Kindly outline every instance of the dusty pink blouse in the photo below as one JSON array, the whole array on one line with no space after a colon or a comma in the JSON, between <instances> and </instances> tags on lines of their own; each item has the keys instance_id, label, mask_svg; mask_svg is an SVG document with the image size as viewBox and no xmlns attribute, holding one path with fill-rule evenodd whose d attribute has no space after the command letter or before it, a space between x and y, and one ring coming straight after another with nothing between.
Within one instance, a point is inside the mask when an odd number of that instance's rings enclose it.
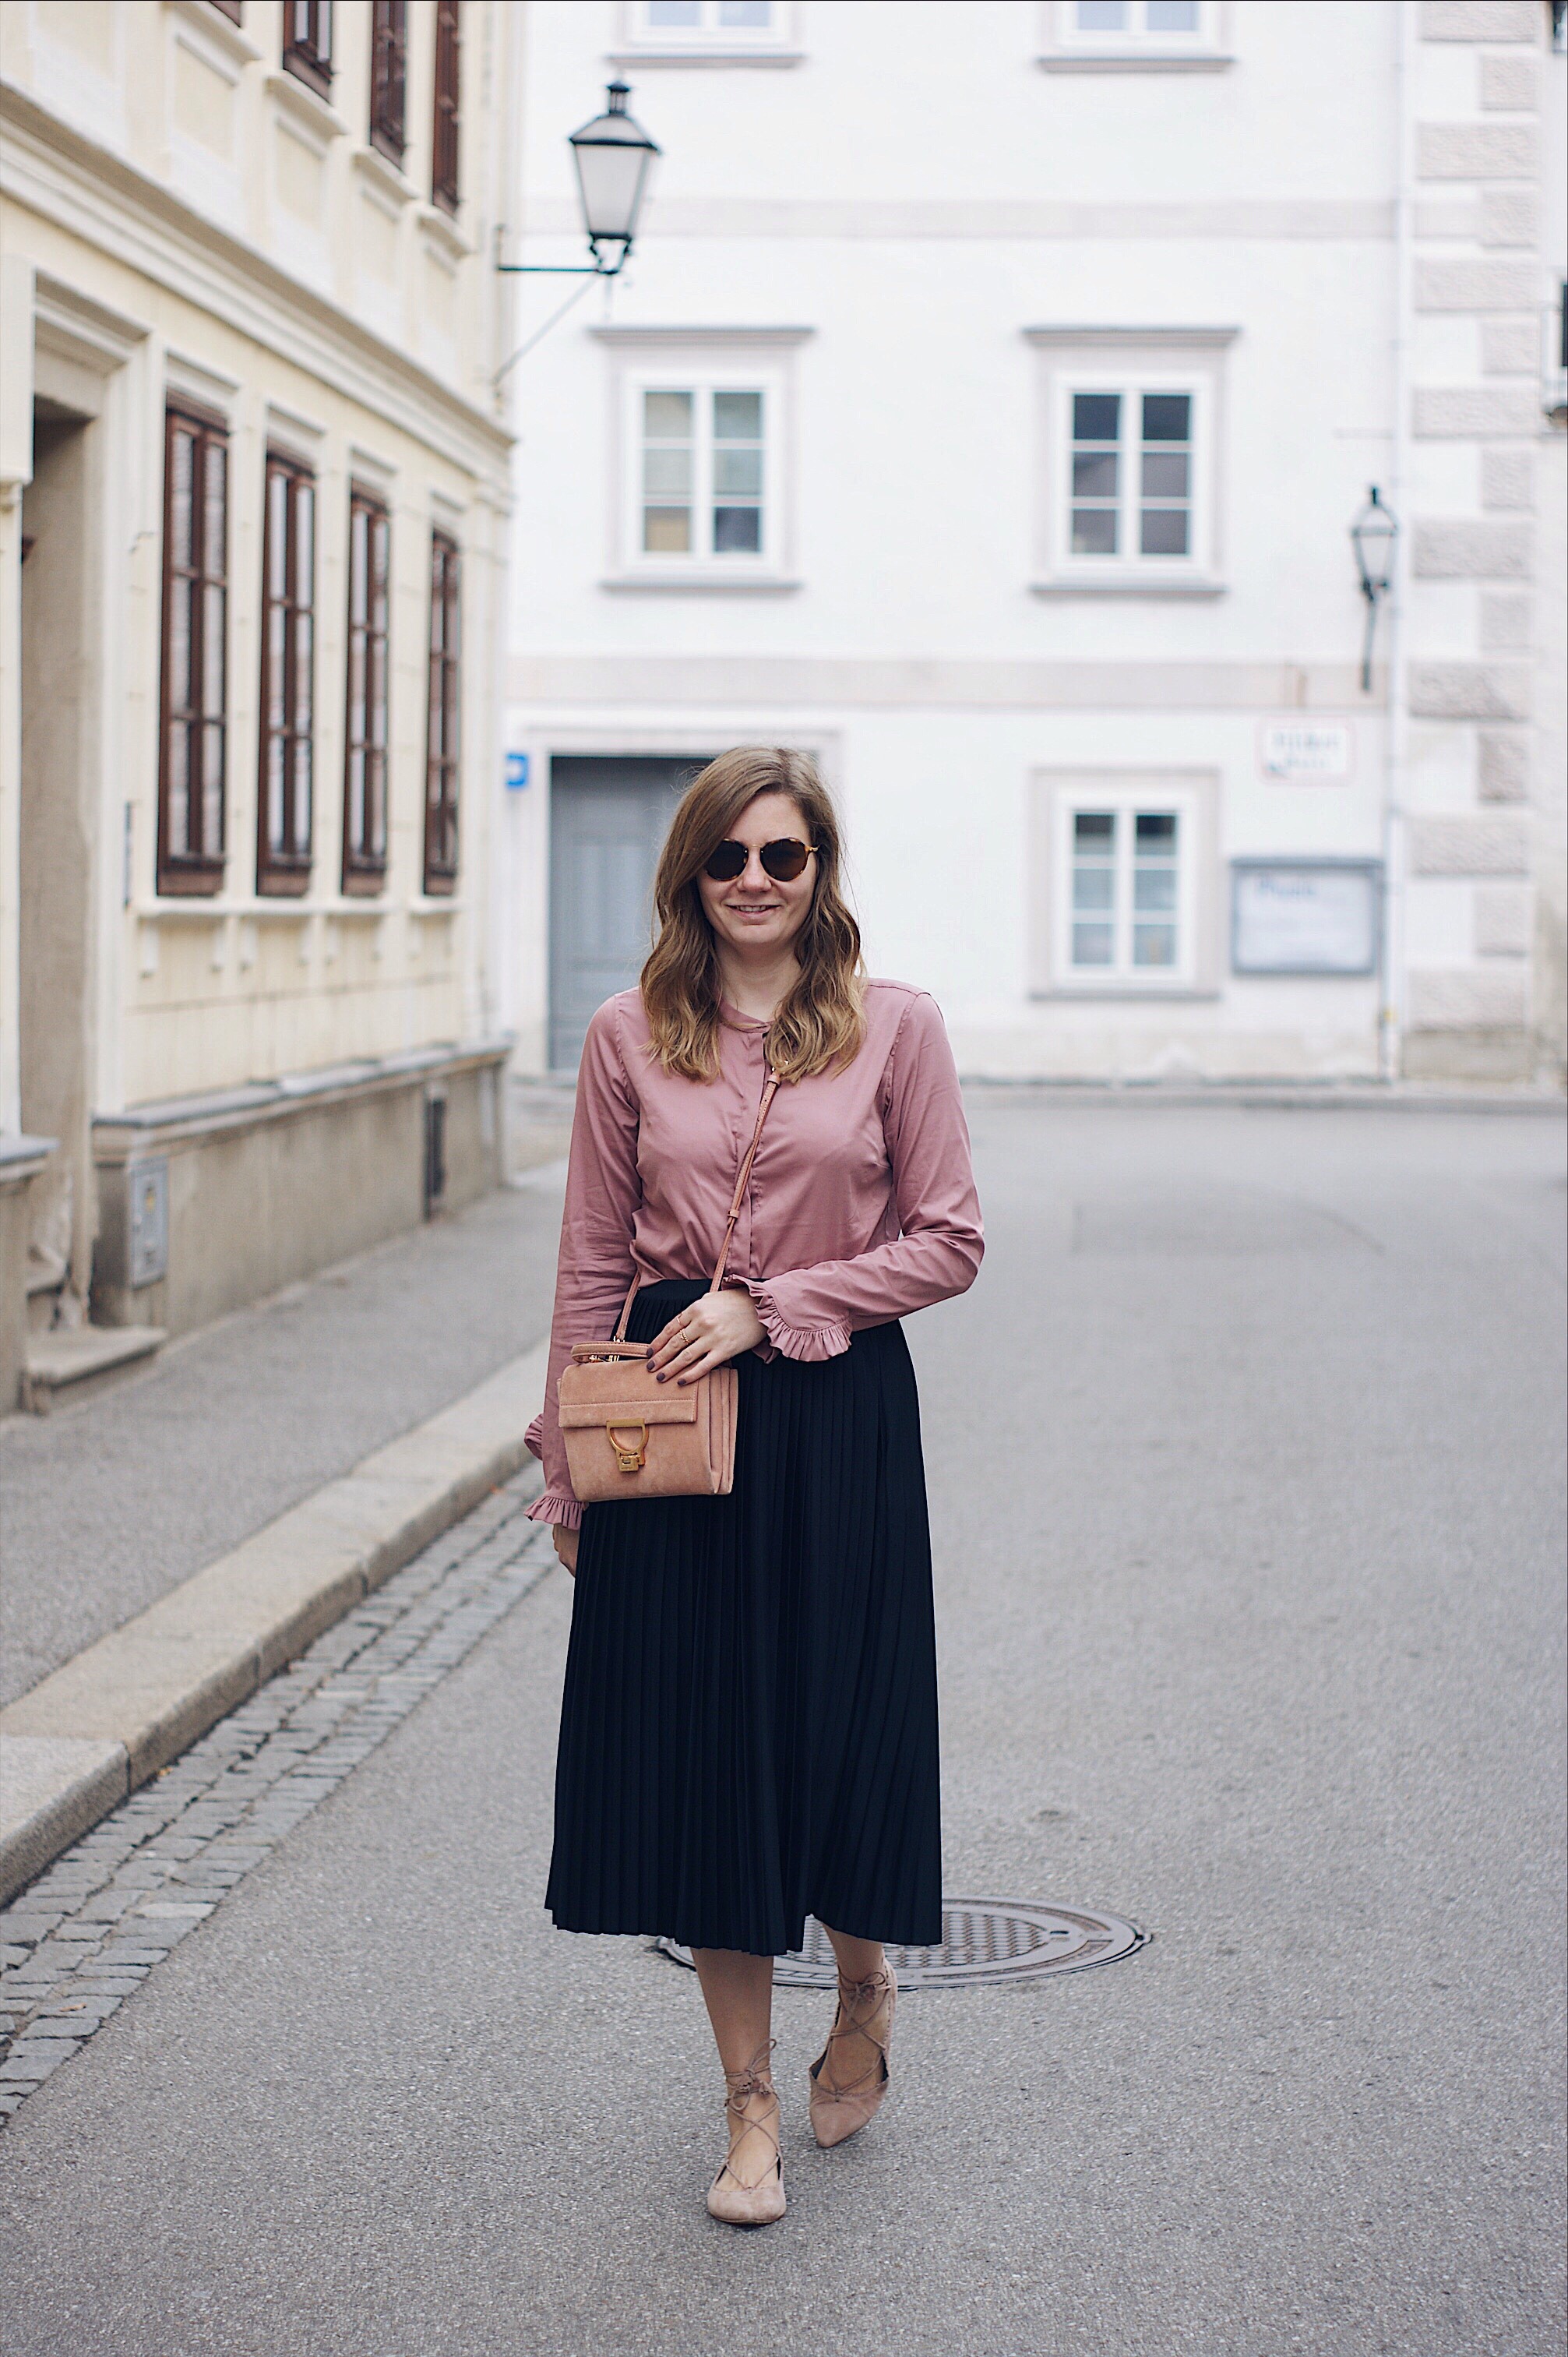
<instances>
[{"instance_id":1,"label":"dusty pink blouse","mask_svg":"<svg viewBox=\"0 0 1568 2357\"><path fill-rule=\"evenodd\" d=\"M727 1280L748 1290L768 1338L756 1355L822 1361L848 1350L851 1334L962 1292L974 1280L983 1240L956 1069L936 1002L911 985L874 978L865 987L866 1040L849 1067L779 1088L769 1111L730 1250ZM555 1411L557 1379L574 1343L611 1334L636 1266L645 1279L710 1277L765 1081L764 1025L722 1005L721 1074L709 1083L668 1074L652 1054L639 992L632 988L605 1002L589 1023L578 1078L543 1413L529 1429L528 1445L544 1462L545 1490L530 1510L532 1519L576 1526L582 1511L572 1491Z\"/></svg>"}]
</instances>

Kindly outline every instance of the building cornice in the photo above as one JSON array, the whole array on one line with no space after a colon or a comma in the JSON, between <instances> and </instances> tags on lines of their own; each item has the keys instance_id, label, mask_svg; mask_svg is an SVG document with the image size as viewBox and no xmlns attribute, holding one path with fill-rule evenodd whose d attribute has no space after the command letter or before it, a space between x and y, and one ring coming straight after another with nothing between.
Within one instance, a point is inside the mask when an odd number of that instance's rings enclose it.
<instances>
[{"instance_id":1,"label":"building cornice","mask_svg":"<svg viewBox=\"0 0 1568 2357\"><path fill-rule=\"evenodd\" d=\"M689 346L759 348L797 346L811 339L817 331L810 327L609 324L591 326L587 332L596 339L608 345L629 348L674 343Z\"/></svg>"},{"instance_id":2,"label":"building cornice","mask_svg":"<svg viewBox=\"0 0 1568 2357\"><path fill-rule=\"evenodd\" d=\"M435 438L432 425L440 420L467 450L476 471L506 469L513 435L389 341L254 247L199 212L181 197L65 124L14 84L0 81L0 192L173 293L211 310L245 334L386 417L390 423L450 458L451 444Z\"/></svg>"}]
</instances>

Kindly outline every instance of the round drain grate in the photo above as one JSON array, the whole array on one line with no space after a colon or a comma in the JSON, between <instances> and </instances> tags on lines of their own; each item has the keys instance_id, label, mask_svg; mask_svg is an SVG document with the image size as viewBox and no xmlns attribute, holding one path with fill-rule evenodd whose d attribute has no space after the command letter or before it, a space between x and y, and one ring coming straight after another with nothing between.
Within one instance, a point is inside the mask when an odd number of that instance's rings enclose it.
<instances>
[{"instance_id":1,"label":"round drain grate","mask_svg":"<svg viewBox=\"0 0 1568 2357\"><path fill-rule=\"evenodd\" d=\"M999 1985L1113 1962L1144 1945L1150 1936L1120 1918L1099 1911L1007 1900L955 1898L943 1901L943 1939L940 1947L887 1946L900 1990L956 1985ZM808 1919L802 1948L776 1959L775 1986L830 1987L835 1984L836 1965L828 1938L815 1919ZM655 1942L658 1951L690 1969L690 1951L669 1938Z\"/></svg>"}]
</instances>

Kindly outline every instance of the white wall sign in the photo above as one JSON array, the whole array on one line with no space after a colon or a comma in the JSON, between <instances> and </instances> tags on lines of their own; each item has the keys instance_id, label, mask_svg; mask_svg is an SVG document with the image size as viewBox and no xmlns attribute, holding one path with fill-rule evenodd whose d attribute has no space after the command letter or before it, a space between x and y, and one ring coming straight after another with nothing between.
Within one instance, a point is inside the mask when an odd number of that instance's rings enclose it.
<instances>
[{"instance_id":1,"label":"white wall sign","mask_svg":"<svg viewBox=\"0 0 1568 2357\"><path fill-rule=\"evenodd\" d=\"M1261 730L1260 760L1263 775L1280 780L1344 780L1351 774L1353 749L1352 727L1348 722L1310 722L1282 720L1263 722Z\"/></svg>"},{"instance_id":2,"label":"white wall sign","mask_svg":"<svg viewBox=\"0 0 1568 2357\"><path fill-rule=\"evenodd\" d=\"M1377 862L1237 861L1232 867L1232 971L1250 974L1368 974L1376 967L1379 930L1379 866Z\"/></svg>"}]
</instances>

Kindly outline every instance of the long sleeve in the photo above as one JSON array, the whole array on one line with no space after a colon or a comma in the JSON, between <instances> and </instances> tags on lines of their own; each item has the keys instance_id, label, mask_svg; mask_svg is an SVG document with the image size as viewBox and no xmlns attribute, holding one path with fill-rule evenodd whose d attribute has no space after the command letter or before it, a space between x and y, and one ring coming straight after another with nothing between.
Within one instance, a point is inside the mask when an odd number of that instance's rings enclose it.
<instances>
[{"instance_id":1,"label":"long sleeve","mask_svg":"<svg viewBox=\"0 0 1568 2357\"><path fill-rule=\"evenodd\" d=\"M774 1351L800 1360L824 1360L847 1350L852 1331L884 1322L963 1292L972 1283L983 1254L983 1228L957 1071L939 1008L928 995L913 996L895 1039L883 1092L882 1114L900 1234L858 1255L802 1267L746 1284Z\"/></svg>"},{"instance_id":2,"label":"long sleeve","mask_svg":"<svg viewBox=\"0 0 1568 2357\"><path fill-rule=\"evenodd\" d=\"M544 1465L545 1490L529 1509L530 1518L575 1527L580 1524L581 1506L572 1489L557 1415L556 1383L575 1342L606 1339L612 1332L633 1273L633 1222L642 1195L638 1168L639 1106L618 1049L614 1002L598 1009L588 1027L579 1071L567 1176L543 1411L529 1428L527 1445Z\"/></svg>"}]
</instances>

